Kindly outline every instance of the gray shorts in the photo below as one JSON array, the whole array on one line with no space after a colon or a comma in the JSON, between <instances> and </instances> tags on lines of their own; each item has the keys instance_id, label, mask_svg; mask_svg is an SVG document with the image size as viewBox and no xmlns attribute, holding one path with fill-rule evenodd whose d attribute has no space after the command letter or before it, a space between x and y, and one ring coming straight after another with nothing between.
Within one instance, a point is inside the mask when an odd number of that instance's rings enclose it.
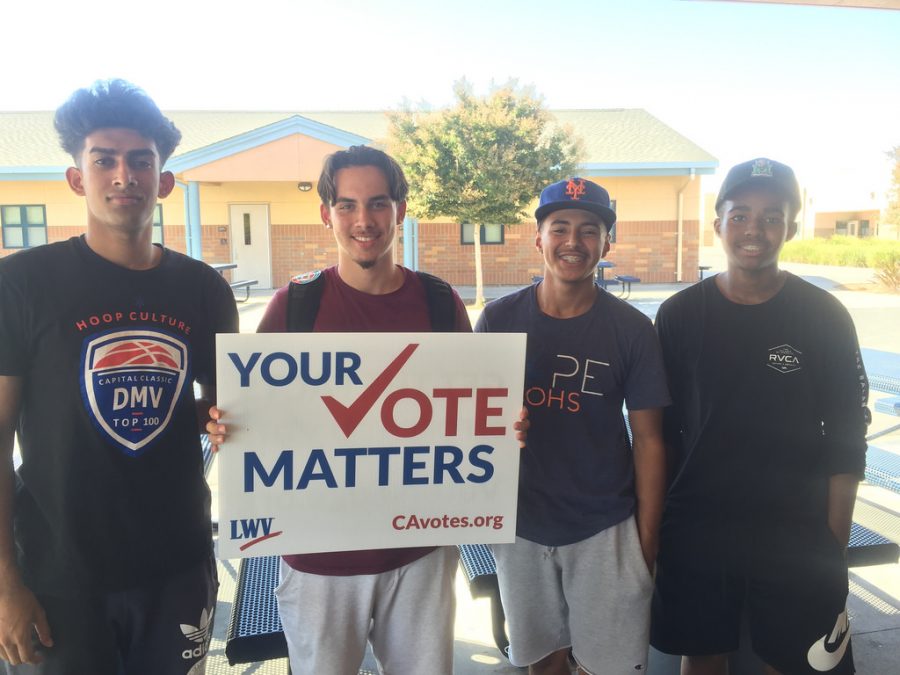
<instances>
[{"instance_id":1,"label":"gray shorts","mask_svg":"<svg viewBox=\"0 0 900 675\"><path fill-rule=\"evenodd\" d=\"M452 671L455 598L453 587L458 558L456 547L441 547L427 555L400 568L378 574L347 576L323 576L296 571L281 560L281 582L275 591L288 648L291 672L297 675L352 675L358 672L365 653L367 641L371 644L380 674L389 675L450 675Z\"/></svg>"},{"instance_id":2,"label":"gray shorts","mask_svg":"<svg viewBox=\"0 0 900 675\"><path fill-rule=\"evenodd\" d=\"M554 652L571 647L576 661L583 670L595 675L646 671L653 581L643 557L634 517L629 518L581 542L559 547L548 547L520 538L515 543L492 546L497 565L498 580L509 629L510 644L509 657L512 664L521 667L531 665Z\"/></svg>"}]
</instances>

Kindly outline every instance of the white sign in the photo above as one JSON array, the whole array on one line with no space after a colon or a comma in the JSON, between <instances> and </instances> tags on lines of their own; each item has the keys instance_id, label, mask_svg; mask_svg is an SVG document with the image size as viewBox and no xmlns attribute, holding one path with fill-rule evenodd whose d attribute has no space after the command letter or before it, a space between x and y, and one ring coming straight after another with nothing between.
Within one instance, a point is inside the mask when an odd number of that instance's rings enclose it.
<instances>
[{"instance_id":1,"label":"white sign","mask_svg":"<svg viewBox=\"0 0 900 675\"><path fill-rule=\"evenodd\" d=\"M452 544L511 542L515 536L519 449L513 426L522 407L526 335L522 334L366 333L220 334L217 339L217 399L229 434L219 453L219 556L224 558L267 555Z\"/></svg>"}]
</instances>

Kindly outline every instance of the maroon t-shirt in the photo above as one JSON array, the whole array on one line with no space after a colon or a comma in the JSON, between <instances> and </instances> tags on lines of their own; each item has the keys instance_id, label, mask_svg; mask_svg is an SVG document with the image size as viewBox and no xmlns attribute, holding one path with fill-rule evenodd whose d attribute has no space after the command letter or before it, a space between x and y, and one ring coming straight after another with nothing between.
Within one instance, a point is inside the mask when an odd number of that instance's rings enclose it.
<instances>
[{"instance_id":1,"label":"maroon t-shirt","mask_svg":"<svg viewBox=\"0 0 900 675\"><path fill-rule=\"evenodd\" d=\"M325 282L321 302L314 326L314 332L418 332L431 330L431 325L425 288L415 273L403 267L404 283L397 291L382 295L372 295L354 289L341 280L335 266L323 271ZM338 576L381 573L406 565L433 551L434 547L361 550L314 554L284 555L285 562L293 568L308 573ZM272 298L260 323L257 333L286 332L288 286L278 290ZM471 325L463 303L454 290L457 313L456 332L471 332Z\"/></svg>"}]
</instances>

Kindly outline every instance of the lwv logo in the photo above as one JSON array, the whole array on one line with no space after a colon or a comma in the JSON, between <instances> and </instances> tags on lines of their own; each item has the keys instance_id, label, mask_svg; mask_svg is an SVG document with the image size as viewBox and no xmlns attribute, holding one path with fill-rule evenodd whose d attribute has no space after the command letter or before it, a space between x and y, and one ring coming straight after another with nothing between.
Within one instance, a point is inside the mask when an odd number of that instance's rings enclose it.
<instances>
[{"instance_id":1,"label":"lwv logo","mask_svg":"<svg viewBox=\"0 0 900 675\"><path fill-rule=\"evenodd\" d=\"M272 523L275 518L259 518L255 519L239 519L231 520L231 540L247 540L244 544L240 546L240 550L244 550L252 546L261 542L275 537L281 535L283 531L272 531Z\"/></svg>"},{"instance_id":2,"label":"lwv logo","mask_svg":"<svg viewBox=\"0 0 900 675\"><path fill-rule=\"evenodd\" d=\"M802 366L800 358L803 353L789 345L786 344L775 347L769 349L767 366L779 372L784 374L800 370Z\"/></svg>"}]
</instances>

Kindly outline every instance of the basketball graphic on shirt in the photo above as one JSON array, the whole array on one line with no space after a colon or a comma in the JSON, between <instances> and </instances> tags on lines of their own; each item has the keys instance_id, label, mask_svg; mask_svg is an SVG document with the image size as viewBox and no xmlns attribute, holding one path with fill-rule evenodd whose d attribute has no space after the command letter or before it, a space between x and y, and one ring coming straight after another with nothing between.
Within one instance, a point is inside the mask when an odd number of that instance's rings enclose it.
<instances>
[{"instance_id":1,"label":"basketball graphic on shirt","mask_svg":"<svg viewBox=\"0 0 900 675\"><path fill-rule=\"evenodd\" d=\"M168 348L160 344L146 340L141 341L129 341L115 346L101 359L95 365L95 369L101 369L127 365L166 365L174 369L178 369L178 365Z\"/></svg>"},{"instance_id":2,"label":"basketball graphic on shirt","mask_svg":"<svg viewBox=\"0 0 900 675\"><path fill-rule=\"evenodd\" d=\"M121 450L131 456L139 455L161 434L168 424L188 377L188 346L178 338L159 331L144 330L110 331L87 338L82 351L82 393L88 412L99 429Z\"/></svg>"}]
</instances>

